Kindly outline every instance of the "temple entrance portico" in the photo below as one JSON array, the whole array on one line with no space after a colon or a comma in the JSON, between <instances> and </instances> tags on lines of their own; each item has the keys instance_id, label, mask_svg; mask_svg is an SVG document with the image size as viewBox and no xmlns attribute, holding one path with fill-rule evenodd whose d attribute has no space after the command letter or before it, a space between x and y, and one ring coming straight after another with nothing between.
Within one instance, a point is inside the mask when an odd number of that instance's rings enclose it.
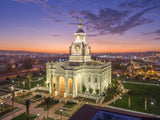
<instances>
[{"instance_id":1,"label":"temple entrance portico","mask_svg":"<svg viewBox=\"0 0 160 120\"><path fill-rule=\"evenodd\" d=\"M78 92L80 92L81 88L80 90L80 86L79 83L80 79L73 77L66 77L63 75L51 75L51 79L47 81L49 82L46 83L52 83L49 86L50 91L51 95L55 96L59 95L63 97L71 96L72 94L72 97L76 97Z\"/></svg>"}]
</instances>

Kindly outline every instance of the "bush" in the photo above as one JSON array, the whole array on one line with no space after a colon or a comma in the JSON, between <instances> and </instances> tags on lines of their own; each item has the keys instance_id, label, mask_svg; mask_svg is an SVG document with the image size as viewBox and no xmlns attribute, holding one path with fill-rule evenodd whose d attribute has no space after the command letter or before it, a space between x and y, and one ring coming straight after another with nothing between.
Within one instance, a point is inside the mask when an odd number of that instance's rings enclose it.
<instances>
[{"instance_id":1,"label":"bush","mask_svg":"<svg viewBox=\"0 0 160 120\"><path fill-rule=\"evenodd\" d=\"M92 94L93 90L92 88L89 88L89 93Z\"/></svg>"},{"instance_id":2,"label":"bush","mask_svg":"<svg viewBox=\"0 0 160 120\"><path fill-rule=\"evenodd\" d=\"M99 89L96 89L96 93L98 96L99 92Z\"/></svg>"},{"instance_id":3,"label":"bush","mask_svg":"<svg viewBox=\"0 0 160 120\"><path fill-rule=\"evenodd\" d=\"M84 84L82 87L82 92L86 92L86 88Z\"/></svg>"}]
</instances>

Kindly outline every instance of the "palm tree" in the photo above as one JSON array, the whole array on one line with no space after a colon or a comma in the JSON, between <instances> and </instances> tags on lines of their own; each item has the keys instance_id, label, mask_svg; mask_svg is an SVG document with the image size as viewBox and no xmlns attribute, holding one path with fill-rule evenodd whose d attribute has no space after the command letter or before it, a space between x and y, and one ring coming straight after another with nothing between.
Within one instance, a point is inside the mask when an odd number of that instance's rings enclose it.
<instances>
[{"instance_id":1,"label":"palm tree","mask_svg":"<svg viewBox=\"0 0 160 120\"><path fill-rule=\"evenodd\" d=\"M32 76L29 72L28 76L29 84L29 89L31 89L31 80Z\"/></svg>"},{"instance_id":2,"label":"palm tree","mask_svg":"<svg viewBox=\"0 0 160 120\"><path fill-rule=\"evenodd\" d=\"M49 110L49 106L50 104L53 100L53 98L49 97L45 98L47 97L44 97L44 101L46 105L47 111L47 120L48 120Z\"/></svg>"},{"instance_id":3,"label":"palm tree","mask_svg":"<svg viewBox=\"0 0 160 120\"><path fill-rule=\"evenodd\" d=\"M26 120L29 120L29 109L30 103L30 99L26 99L25 101L26 109Z\"/></svg>"}]
</instances>

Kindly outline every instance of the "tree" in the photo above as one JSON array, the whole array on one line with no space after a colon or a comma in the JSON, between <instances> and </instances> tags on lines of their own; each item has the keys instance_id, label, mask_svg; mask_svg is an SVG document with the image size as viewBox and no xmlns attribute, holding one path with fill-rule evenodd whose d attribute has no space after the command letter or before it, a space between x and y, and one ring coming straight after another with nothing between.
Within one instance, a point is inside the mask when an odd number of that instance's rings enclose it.
<instances>
[{"instance_id":1,"label":"tree","mask_svg":"<svg viewBox=\"0 0 160 120\"><path fill-rule=\"evenodd\" d=\"M45 98L47 97L44 97L44 101L46 105L47 111L47 120L48 120L49 110L49 106L51 102L52 104L53 98L49 97Z\"/></svg>"},{"instance_id":2,"label":"tree","mask_svg":"<svg viewBox=\"0 0 160 120\"><path fill-rule=\"evenodd\" d=\"M25 101L26 109L26 120L29 120L29 109L30 103L30 99L26 99Z\"/></svg>"},{"instance_id":3,"label":"tree","mask_svg":"<svg viewBox=\"0 0 160 120\"><path fill-rule=\"evenodd\" d=\"M31 82L32 74L29 73L28 75L29 85L29 89L31 89Z\"/></svg>"},{"instance_id":4,"label":"tree","mask_svg":"<svg viewBox=\"0 0 160 120\"><path fill-rule=\"evenodd\" d=\"M18 86L19 88L19 83L20 75L17 75L16 77L18 80Z\"/></svg>"}]
</instances>

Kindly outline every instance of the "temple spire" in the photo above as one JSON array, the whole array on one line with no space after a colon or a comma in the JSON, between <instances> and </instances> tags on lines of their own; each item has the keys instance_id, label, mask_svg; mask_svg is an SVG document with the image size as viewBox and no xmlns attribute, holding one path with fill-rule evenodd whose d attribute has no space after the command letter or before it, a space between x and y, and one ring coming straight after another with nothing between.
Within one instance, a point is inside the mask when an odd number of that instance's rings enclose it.
<instances>
[{"instance_id":1,"label":"temple spire","mask_svg":"<svg viewBox=\"0 0 160 120\"><path fill-rule=\"evenodd\" d=\"M79 21L81 25L81 18L79 16Z\"/></svg>"}]
</instances>

